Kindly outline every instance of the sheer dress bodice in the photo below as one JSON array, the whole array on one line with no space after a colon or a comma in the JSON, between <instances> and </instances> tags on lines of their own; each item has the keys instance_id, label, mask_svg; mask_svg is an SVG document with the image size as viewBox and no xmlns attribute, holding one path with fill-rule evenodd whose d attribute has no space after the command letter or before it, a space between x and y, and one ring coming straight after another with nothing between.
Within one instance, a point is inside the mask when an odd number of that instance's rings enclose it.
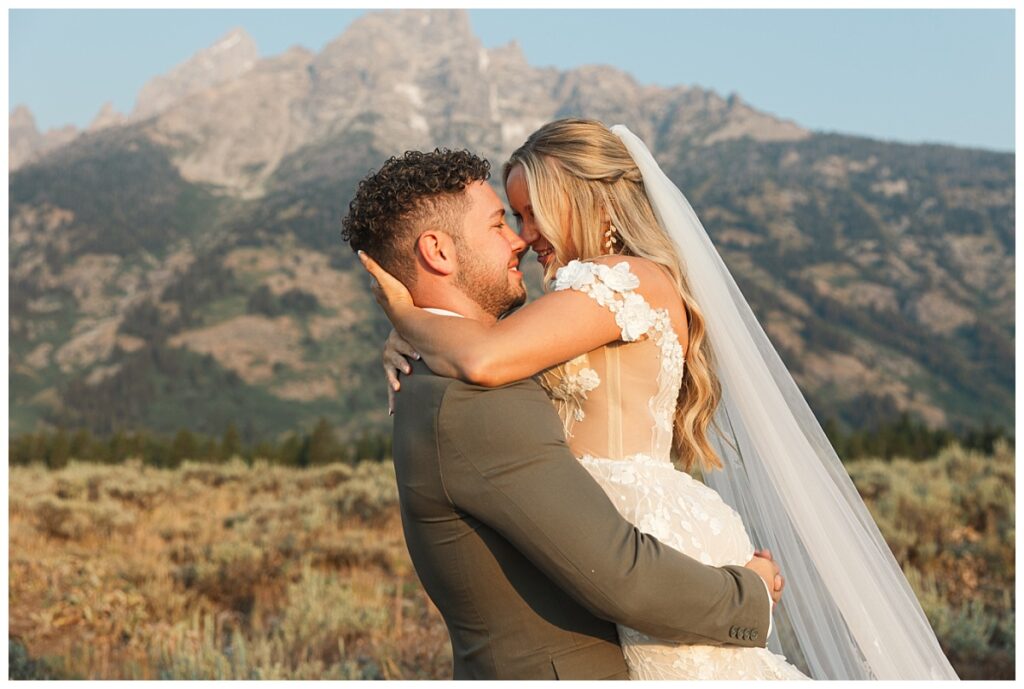
<instances>
[{"instance_id":1,"label":"sheer dress bodice","mask_svg":"<svg viewBox=\"0 0 1024 689\"><path fill-rule=\"evenodd\" d=\"M561 418L569 446L627 520L664 543L710 566L743 565L751 559L754 547L738 514L713 490L673 466L670 455L677 401L684 373L684 353L666 308L653 308L638 291L640 282L625 259L614 266L574 260L557 271L553 289L581 291L614 314L621 338L537 375ZM632 679L803 679L807 678L783 658L763 648L685 645L659 640L620 625L620 640Z\"/></svg>"},{"instance_id":2,"label":"sheer dress bodice","mask_svg":"<svg viewBox=\"0 0 1024 689\"><path fill-rule=\"evenodd\" d=\"M682 349L666 308L653 309L636 290L640 283L625 261L614 266L574 261L559 270L554 289L574 289L585 293L613 313L622 334L622 341L603 346L542 373L540 380L557 407L570 445L576 455L621 459L641 456L645 459L670 463L673 421L685 363Z\"/></svg>"}]
</instances>

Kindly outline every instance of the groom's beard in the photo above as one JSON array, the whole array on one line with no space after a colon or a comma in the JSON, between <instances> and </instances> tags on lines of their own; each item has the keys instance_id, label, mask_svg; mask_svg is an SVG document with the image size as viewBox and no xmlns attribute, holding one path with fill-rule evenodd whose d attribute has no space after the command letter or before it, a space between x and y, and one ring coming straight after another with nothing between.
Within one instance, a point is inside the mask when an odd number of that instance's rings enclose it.
<instances>
[{"instance_id":1,"label":"groom's beard","mask_svg":"<svg viewBox=\"0 0 1024 689\"><path fill-rule=\"evenodd\" d=\"M524 283L511 284L507 266L490 270L480 261L463 251L458 272L455 277L455 285L481 307L485 312L498 318L510 310L524 304L527 296Z\"/></svg>"}]
</instances>

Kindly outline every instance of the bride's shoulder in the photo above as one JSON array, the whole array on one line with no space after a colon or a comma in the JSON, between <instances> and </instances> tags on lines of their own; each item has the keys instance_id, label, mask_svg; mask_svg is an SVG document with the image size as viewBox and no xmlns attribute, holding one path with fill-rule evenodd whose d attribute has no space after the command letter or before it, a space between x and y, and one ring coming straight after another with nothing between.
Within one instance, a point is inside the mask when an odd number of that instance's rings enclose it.
<instances>
[{"instance_id":1,"label":"bride's shoulder","mask_svg":"<svg viewBox=\"0 0 1024 689\"><path fill-rule=\"evenodd\" d=\"M675 290L673 279L665 268L652 260L636 256L609 255L589 259L582 263L597 266L604 266L604 268L596 268L596 272L605 273L609 270L625 275L631 275L635 277L633 286L641 292L652 295L665 293L674 294Z\"/></svg>"}]
</instances>

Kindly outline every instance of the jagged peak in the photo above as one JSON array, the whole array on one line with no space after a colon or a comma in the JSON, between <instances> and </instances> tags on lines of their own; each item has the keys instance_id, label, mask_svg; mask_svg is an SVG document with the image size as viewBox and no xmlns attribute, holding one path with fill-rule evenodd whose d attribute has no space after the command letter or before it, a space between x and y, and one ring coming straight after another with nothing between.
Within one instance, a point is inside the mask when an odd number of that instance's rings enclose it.
<instances>
[{"instance_id":1,"label":"jagged peak","mask_svg":"<svg viewBox=\"0 0 1024 689\"><path fill-rule=\"evenodd\" d=\"M384 10L369 12L352 22L345 31L327 45L319 56L322 60L336 54L345 54L354 47L364 45L368 42L393 44L405 51L411 46L428 49L440 43L450 44L457 43L475 47L479 45L479 41L473 32L467 11L462 9L440 10Z\"/></svg>"},{"instance_id":2,"label":"jagged peak","mask_svg":"<svg viewBox=\"0 0 1024 689\"><path fill-rule=\"evenodd\" d=\"M462 9L400 9L398 10L382 10L367 13L354 21L345 32L356 34L366 31L372 31L382 28L404 32L420 30L452 32L475 38L467 11Z\"/></svg>"},{"instance_id":3,"label":"jagged peak","mask_svg":"<svg viewBox=\"0 0 1024 689\"><path fill-rule=\"evenodd\" d=\"M116 126L125 122L127 117L115 109L111 101L104 103L99 111L87 128L88 131L95 131L112 126Z\"/></svg>"},{"instance_id":4,"label":"jagged peak","mask_svg":"<svg viewBox=\"0 0 1024 689\"><path fill-rule=\"evenodd\" d=\"M241 27L234 27L204 51L212 54L216 54L239 46L245 49L253 51L258 56L258 47L255 41L247 31Z\"/></svg>"},{"instance_id":5,"label":"jagged peak","mask_svg":"<svg viewBox=\"0 0 1024 689\"><path fill-rule=\"evenodd\" d=\"M188 95L239 76L253 67L259 59L258 45L243 28L233 28L208 47L198 52L166 73L155 77L144 85L139 93L132 118L143 118L161 112Z\"/></svg>"},{"instance_id":6,"label":"jagged peak","mask_svg":"<svg viewBox=\"0 0 1024 689\"><path fill-rule=\"evenodd\" d=\"M502 62L507 64L528 65L528 61L518 41L513 39L507 43L500 45L488 50L489 55L493 60Z\"/></svg>"},{"instance_id":7,"label":"jagged peak","mask_svg":"<svg viewBox=\"0 0 1024 689\"><path fill-rule=\"evenodd\" d=\"M26 128L30 127L34 130L37 130L35 118L30 109L25 104L20 104L10 113L9 120L9 127L22 127Z\"/></svg>"}]
</instances>

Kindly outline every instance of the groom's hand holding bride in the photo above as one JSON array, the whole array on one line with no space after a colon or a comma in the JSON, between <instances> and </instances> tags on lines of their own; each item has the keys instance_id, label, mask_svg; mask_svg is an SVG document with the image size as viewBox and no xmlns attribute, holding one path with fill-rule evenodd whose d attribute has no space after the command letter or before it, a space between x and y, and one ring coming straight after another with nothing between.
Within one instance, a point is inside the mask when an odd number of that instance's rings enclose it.
<instances>
[{"instance_id":1,"label":"groom's hand holding bride","mask_svg":"<svg viewBox=\"0 0 1024 689\"><path fill-rule=\"evenodd\" d=\"M743 566L756 572L765 583L770 593L773 604L777 604L781 598L785 582L779 567L774 561L769 550L754 550L754 557Z\"/></svg>"}]
</instances>

